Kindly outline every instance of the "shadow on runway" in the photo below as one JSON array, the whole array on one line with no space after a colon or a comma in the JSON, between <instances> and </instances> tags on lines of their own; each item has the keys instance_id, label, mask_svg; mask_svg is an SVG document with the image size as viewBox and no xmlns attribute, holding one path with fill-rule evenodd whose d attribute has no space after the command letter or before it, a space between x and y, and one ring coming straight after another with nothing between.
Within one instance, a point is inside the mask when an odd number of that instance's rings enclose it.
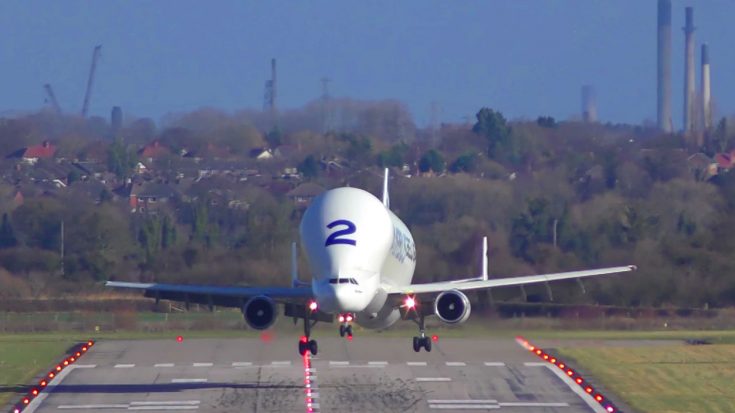
<instances>
[{"instance_id":1,"label":"shadow on runway","mask_svg":"<svg viewBox=\"0 0 735 413\"><path fill-rule=\"evenodd\" d=\"M299 389L304 387L296 385L273 384L261 383L226 383L207 382L203 383L181 383L147 384L77 384L69 385L61 384L48 387L49 392L58 393L168 393L190 390L218 389L251 389L255 390L266 389Z\"/></svg>"}]
</instances>

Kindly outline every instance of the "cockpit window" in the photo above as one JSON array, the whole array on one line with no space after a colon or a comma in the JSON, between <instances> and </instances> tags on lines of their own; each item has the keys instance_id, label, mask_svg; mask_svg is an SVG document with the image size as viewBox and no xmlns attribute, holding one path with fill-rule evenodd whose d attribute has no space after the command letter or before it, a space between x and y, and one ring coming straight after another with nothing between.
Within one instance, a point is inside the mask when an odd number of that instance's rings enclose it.
<instances>
[{"instance_id":1,"label":"cockpit window","mask_svg":"<svg viewBox=\"0 0 735 413\"><path fill-rule=\"evenodd\" d=\"M355 279L353 278L331 278L328 280L330 284L348 284L359 285Z\"/></svg>"}]
</instances>

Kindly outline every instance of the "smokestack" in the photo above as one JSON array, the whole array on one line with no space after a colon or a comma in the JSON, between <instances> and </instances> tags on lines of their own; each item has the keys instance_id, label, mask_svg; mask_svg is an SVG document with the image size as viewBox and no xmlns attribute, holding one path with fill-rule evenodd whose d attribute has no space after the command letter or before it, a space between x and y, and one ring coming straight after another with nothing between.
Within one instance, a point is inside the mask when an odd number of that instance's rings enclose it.
<instances>
[{"instance_id":1,"label":"smokestack","mask_svg":"<svg viewBox=\"0 0 735 413\"><path fill-rule=\"evenodd\" d=\"M702 115L703 129L708 131L712 126L711 88L709 51L707 43L701 45L701 82L702 104Z\"/></svg>"},{"instance_id":2,"label":"smokestack","mask_svg":"<svg viewBox=\"0 0 735 413\"><path fill-rule=\"evenodd\" d=\"M695 28L693 24L693 7L685 7L686 19L686 23L683 29L685 34L685 70L684 93L684 133L694 132L695 106L695 62L694 64L695 55L694 34Z\"/></svg>"},{"instance_id":3,"label":"smokestack","mask_svg":"<svg viewBox=\"0 0 735 413\"><path fill-rule=\"evenodd\" d=\"M673 129L671 117L671 0L658 0L657 57L657 123L660 130L670 133Z\"/></svg>"},{"instance_id":4,"label":"smokestack","mask_svg":"<svg viewBox=\"0 0 735 413\"><path fill-rule=\"evenodd\" d=\"M590 123L597 122L597 107L596 96L594 88L592 85L584 85L581 90L582 98L582 118L585 123Z\"/></svg>"},{"instance_id":5,"label":"smokestack","mask_svg":"<svg viewBox=\"0 0 735 413\"><path fill-rule=\"evenodd\" d=\"M111 126L112 138L117 139L122 126L123 113L121 107L117 106L114 106L111 111Z\"/></svg>"},{"instance_id":6,"label":"smokestack","mask_svg":"<svg viewBox=\"0 0 735 413\"><path fill-rule=\"evenodd\" d=\"M271 79L271 109L274 113L276 111L277 93L277 80L276 63L276 59L272 57L271 64L271 72L272 70Z\"/></svg>"}]
</instances>

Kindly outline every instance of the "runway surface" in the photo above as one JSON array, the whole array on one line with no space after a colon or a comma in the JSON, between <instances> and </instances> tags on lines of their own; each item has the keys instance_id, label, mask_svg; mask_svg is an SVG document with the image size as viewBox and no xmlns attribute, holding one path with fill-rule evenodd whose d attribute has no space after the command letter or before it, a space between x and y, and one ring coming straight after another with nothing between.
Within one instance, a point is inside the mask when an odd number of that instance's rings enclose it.
<instances>
[{"instance_id":1,"label":"runway surface","mask_svg":"<svg viewBox=\"0 0 735 413\"><path fill-rule=\"evenodd\" d=\"M309 360L299 356L295 339L291 337L264 342L258 339L217 339L138 341L101 341L73 368L66 370L26 412L163 411L234 412L305 412L309 401L315 412L397 412L494 411L510 413L551 412L575 413L600 411L600 407L578 395L561 374L522 348L512 338L442 339L435 343L431 353L415 353L411 347L411 338L356 337L351 342L338 338L318 337L319 353Z\"/></svg>"}]
</instances>

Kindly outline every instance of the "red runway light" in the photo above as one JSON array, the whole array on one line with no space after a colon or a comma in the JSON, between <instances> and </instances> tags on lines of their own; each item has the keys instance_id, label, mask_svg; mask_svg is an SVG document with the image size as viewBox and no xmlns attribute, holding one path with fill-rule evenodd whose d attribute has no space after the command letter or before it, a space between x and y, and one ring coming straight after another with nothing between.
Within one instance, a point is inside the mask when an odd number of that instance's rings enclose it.
<instances>
[{"instance_id":1,"label":"red runway light","mask_svg":"<svg viewBox=\"0 0 735 413\"><path fill-rule=\"evenodd\" d=\"M183 342L183 336L179 335L176 337L176 341L180 343Z\"/></svg>"},{"instance_id":2,"label":"red runway light","mask_svg":"<svg viewBox=\"0 0 735 413\"><path fill-rule=\"evenodd\" d=\"M583 381L584 380L580 377L577 377L575 381L576 381L576 383L581 385Z\"/></svg>"},{"instance_id":3,"label":"red runway light","mask_svg":"<svg viewBox=\"0 0 735 413\"><path fill-rule=\"evenodd\" d=\"M37 388L33 388L31 392L34 396L37 396L39 394L39 390Z\"/></svg>"},{"instance_id":4,"label":"red runway light","mask_svg":"<svg viewBox=\"0 0 735 413\"><path fill-rule=\"evenodd\" d=\"M564 368L565 370L566 365L562 362L561 361L558 365L559 368L563 370Z\"/></svg>"},{"instance_id":5,"label":"red runway light","mask_svg":"<svg viewBox=\"0 0 735 413\"><path fill-rule=\"evenodd\" d=\"M86 352L87 351L87 347L85 346L82 347L82 352Z\"/></svg>"},{"instance_id":6,"label":"red runway light","mask_svg":"<svg viewBox=\"0 0 735 413\"><path fill-rule=\"evenodd\" d=\"M437 336L439 335L433 335L432 337L432 341L434 342L438 342L439 337Z\"/></svg>"},{"instance_id":7,"label":"red runway light","mask_svg":"<svg viewBox=\"0 0 735 413\"><path fill-rule=\"evenodd\" d=\"M593 388L589 386L585 388L585 392L588 392L586 393L591 394L593 392Z\"/></svg>"},{"instance_id":8,"label":"red runway light","mask_svg":"<svg viewBox=\"0 0 735 413\"><path fill-rule=\"evenodd\" d=\"M20 409L16 408L14 409L14 413L20 413L21 411Z\"/></svg>"},{"instance_id":9,"label":"red runway light","mask_svg":"<svg viewBox=\"0 0 735 413\"><path fill-rule=\"evenodd\" d=\"M54 372L50 372L48 375L49 378L51 378L55 377L55 373Z\"/></svg>"},{"instance_id":10,"label":"red runway light","mask_svg":"<svg viewBox=\"0 0 735 413\"><path fill-rule=\"evenodd\" d=\"M535 346L531 345L529 348L529 350L533 352L536 349Z\"/></svg>"},{"instance_id":11,"label":"red runway light","mask_svg":"<svg viewBox=\"0 0 735 413\"><path fill-rule=\"evenodd\" d=\"M28 405L30 403L30 399L26 397L22 400L23 404L24 404Z\"/></svg>"},{"instance_id":12,"label":"red runway light","mask_svg":"<svg viewBox=\"0 0 735 413\"><path fill-rule=\"evenodd\" d=\"M571 377L574 375L574 371L570 369L566 371L566 374Z\"/></svg>"},{"instance_id":13,"label":"red runway light","mask_svg":"<svg viewBox=\"0 0 735 413\"><path fill-rule=\"evenodd\" d=\"M62 370L62 366L61 365L57 365L56 367L56 371L59 372Z\"/></svg>"},{"instance_id":14,"label":"red runway light","mask_svg":"<svg viewBox=\"0 0 735 413\"><path fill-rule=\"evenodd\" d=\"M40 380L42 381L38 384L42 387L45 387L47 384L46 380Z\"/></svg>"},{"instance_id":15,"label":"red runway light","mask_svg":"<svg viewBox=\"0 0 735 413\"><path fill-rule=\"evenodd\" d=\"M552 357L549 361L551 362L549 363L556 364L557 360L557 359Z\"/></svg>"},{"instance_id":16,"label":"red runway light","mask_svg":"<svg viewBox=\"0 0 735 413\"><path fill-rule=\"evenodd\" d=\"M594 396L595 400L598 402L602 402L603 398L600 394L598 394Z\"/></svg>"},{"instance_id":17,"label":"red runway light","mask_svg":"<svg viewBox=\"0 0 735 413\"><path fill-rule=\"evenodd\" d=\"M69 361L68 360L64 360L63 363L64 366L68 366L69 365Z\"/></svg>"},{"instance_id":18,"label":"red runway light","mask_svg":"<svg viewBox=\"0 0 735 413\"><path fill-rule=\"evenodd\" d=\"M607 406L606 410L610 413L614 413L615 412L615 408L611 406Z\"/></svg>"},{"instance_id":19,"label":"red runway light","mask_svg":"<svg viewBox=\"0 0 735 413\"><path fill-rule=\"evenodd\" d=\"M542 351L541 349L537 349L535 352L536 354L540 356L543 352Z\"/></svg>"},{"instance_id":20,"label":"red runway light","mask_svg":"<svg viewBox=\"0 0 735 413\"><path fill-rule=\"evenodd\" d=\"M87 342L88 347L90 347L94 345L94 341L91 340Z\"/></svg>"},{"instance_id":21,"label":"red runway light","mask_svg":"<svg viewBox=\"0 0 735 413\"><path fill-rule=\"evenodd\" d=\"M543 356L544 360L548 360L549 358L548 354L543 354Z\"/></svg>"},{"instance_id":22,"label":"red runway light","mask_svg":"<svg viewBox=\"0 0 735 413\"><path fill-rule=\"evenodd\" d=\"M76 354L75 354L78 359L81 355L81 353L80 352L76 352Z\"/></svg>"}]
</instances>

